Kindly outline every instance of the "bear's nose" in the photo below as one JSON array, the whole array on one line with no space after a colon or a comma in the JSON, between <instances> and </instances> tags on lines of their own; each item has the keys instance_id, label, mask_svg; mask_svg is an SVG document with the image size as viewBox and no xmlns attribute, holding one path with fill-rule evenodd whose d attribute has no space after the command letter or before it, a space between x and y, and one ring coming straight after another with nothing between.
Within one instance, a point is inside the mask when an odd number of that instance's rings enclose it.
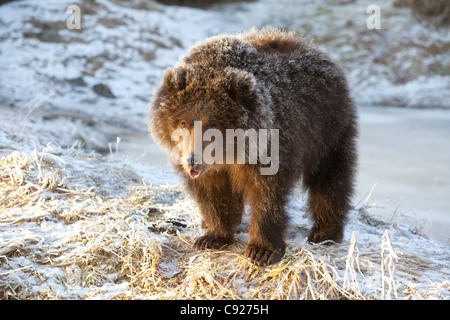
<instances>
[{"instance_id":1,"label":"bear's nose","mask_svg":"<svg viewBox=\"0 0 450 320\"><path fill-rule=\"evenodd\" d=\"M201 155L196 154L192 153L191 153L190 157L188 157L187 161L190 166L194 167L196 165L201 163Z\"/></svg>"}]
</instances>

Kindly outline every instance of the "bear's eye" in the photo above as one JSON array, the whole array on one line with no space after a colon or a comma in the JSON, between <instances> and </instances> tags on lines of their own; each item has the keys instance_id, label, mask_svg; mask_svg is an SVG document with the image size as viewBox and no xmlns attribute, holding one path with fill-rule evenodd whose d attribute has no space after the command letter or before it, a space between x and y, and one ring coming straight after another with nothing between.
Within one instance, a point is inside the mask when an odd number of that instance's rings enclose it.
<instances>
[{"instance_id":1,"label":"bear's eye","mask_svg":"<svg viewBox=\"0 0 450 320\"><path fill-rule=\"evenodd\" d=\"M215 124L211 124L213 125L210 125L210 129L216 129L217 128Z\"/></svg>"},{"instance_id":2,"label":"bear's eye","mask_svg":"<svg viewBox=\"0 0 450 320\"><path fill-rule=\"evenodd\" d=\"M183 120L181 123L181 127L184 128L186 128L186 124Z\"/></svg>"}]
</instances>

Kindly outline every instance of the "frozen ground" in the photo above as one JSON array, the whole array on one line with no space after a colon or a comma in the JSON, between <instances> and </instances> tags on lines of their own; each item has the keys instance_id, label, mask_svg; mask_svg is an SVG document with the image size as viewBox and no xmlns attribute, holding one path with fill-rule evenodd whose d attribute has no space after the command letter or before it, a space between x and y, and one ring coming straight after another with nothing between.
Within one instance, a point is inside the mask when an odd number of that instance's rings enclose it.
<instances>
[{"instance_id":1,"label":"frozen ground","mask_svg":"<svg viewBox=\"0 0 450 320\"><path fill-rule=\"evenodd\" d=\"M0 6L0 298L62 298L66 299L89 298L227 298L330 299L349 298L450 299L448 231L449 116L446 110L409 111L398 109L361 108L360 179L356 203L362 199L352 212L343 244L331 247L309 245L303 241L310 224L304 216L304 203L300 194L290 202L289 211L292 217L288 253L280 265L261 270L252 267L241 256L246 240L246 222L239 228L238 243L228 251L219 254L194 252L191 247L193 238L200 233L196 207L184 194L168 167L148 164L164 164L165 156L147 140L145 119L148 103L165 67L172 64L196 41L213 34L266 25L297 29L311 37L342 62L359 105L373 104L448 108L450 99L449 77L448 31L418 23L406 9L393 9L388 1L382 5L382 30L372 32L365 28L365 9L372 1L350 2L346 5L336 5L337 1L274 1L264 0L213 7L207 10L182 7L167 7L143 0L133 1L140 9L130 8L128 1L115 0L81 1L83 31L71 31L66 28L67 8L73 1L30 1L24 0ZM429 228L422 214L431 211L433 224L442 227L433 230L440 242L428 239ZM377 181L378 185L365 203L365 194ZM387 203L373 203L391 198L398 211Z\"/></svg>"}]
</instances>

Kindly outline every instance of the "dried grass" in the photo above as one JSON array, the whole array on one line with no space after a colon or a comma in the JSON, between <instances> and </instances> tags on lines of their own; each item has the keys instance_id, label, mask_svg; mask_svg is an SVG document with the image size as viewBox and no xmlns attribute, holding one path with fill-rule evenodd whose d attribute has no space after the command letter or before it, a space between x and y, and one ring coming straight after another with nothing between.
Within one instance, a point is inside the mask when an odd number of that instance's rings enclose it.
<instances>
[{"instance_id":1,"label":"dried grass","mask_svg":"<svg viewBox=\"0 0 450 320\"><path fill-rule=\"evenodd\" d=\"M349 299L360 298L352 292L344 289L340 283L339 275L335 268L315 252L302 247L291 245L290 249L297 252L288 256L282 263L261 269L250 263L241 253L245 245L241 243L234 246L232 251L218 251L190 252L188 256L182 260L184 266L182 281L176 289L178 298L191 299L264 299L268 300L309 299Z\"/></svg>"},{"instance_id":2,"label":"dried grass","mask_svg":"<svg viewBox=\"0 0 450 320\"><path fill-rule=\"evenodd\" d=\"M38 155L36 151L31 155L22 153L16 151L5 157L0 160L0 191L2 195L3 205L10 207L21 206L32 203L38 200L43 193L48 192L64 192L68 191L64 181L63 170L60 166L60 163L65 163L62 159L53 154L49 153L47 147Z\"/></svg>"}]
</instances>

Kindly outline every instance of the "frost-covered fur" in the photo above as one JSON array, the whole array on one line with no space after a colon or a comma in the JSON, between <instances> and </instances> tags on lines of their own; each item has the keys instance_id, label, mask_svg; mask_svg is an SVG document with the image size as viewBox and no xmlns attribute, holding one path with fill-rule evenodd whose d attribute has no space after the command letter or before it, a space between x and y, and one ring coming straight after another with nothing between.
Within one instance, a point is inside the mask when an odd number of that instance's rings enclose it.
<instances>
[{"instance_id":1,"label":"frost-covered fur","mask_svg":"<svg viewBox=\"0 0 450 320\"><path fill-rule=\"evenodd\" d=\"M174 169L184 177L186 189L197 201L204 220L205 234L196 241L196 248L220 248L233 242L234 234L243 214L245 201L251 205L252 220L249 232L249 242L245 254L255 263L265 265L280 261L285 251L284 233L288 220L284 207L294 185L302 178L304 187L309 193L309 211L315 223L308 238L313 242L321 242L325 240L342 241L346 213L350 208L356 157L355 145L356 129L356 113L343 72L328 56L294 33L271 30L251 30L241 34L216 36L199 43L190 49L188 56L181 58L178 64L166 70L163 83L157 92L151 108L149 127L155 141L170 151L174 148L176 142L171 141L171 133L182 125L192 130L194 120L201 120L204 126L212 124L225 133L225 129L279 129L280 160L278 174L265 176L260 174L261 164L217 164L197 168L205 169L202 175L195 179L190 178L187 170L190 164L174 164Z\"/></svg>"}]
</instances>

